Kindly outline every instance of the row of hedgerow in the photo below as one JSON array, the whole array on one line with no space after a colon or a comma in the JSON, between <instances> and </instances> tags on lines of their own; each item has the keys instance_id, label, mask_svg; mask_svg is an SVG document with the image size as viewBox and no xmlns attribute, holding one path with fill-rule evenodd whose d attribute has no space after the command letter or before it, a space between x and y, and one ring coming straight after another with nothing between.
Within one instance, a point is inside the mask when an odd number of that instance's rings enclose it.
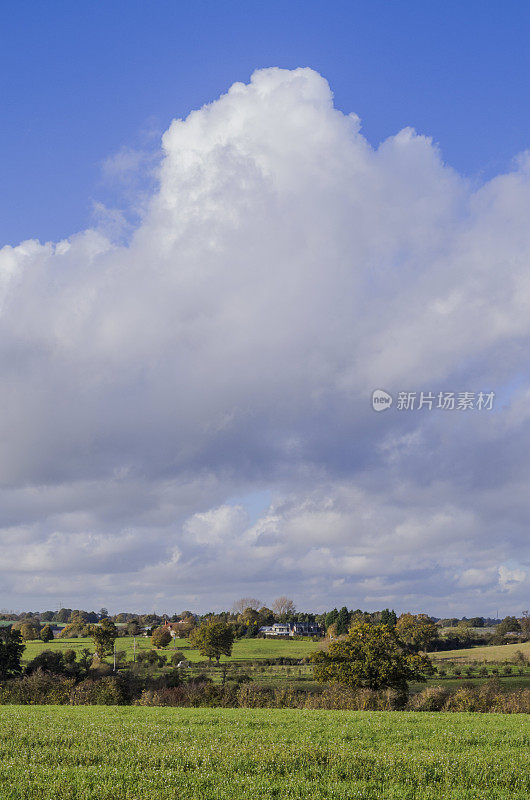
<instances>
[{"instance_id":1,"label":"row of hedgerow","mask_svg":"<svg viewBox=\"0 0 530 800\"><path fill-rule=\"evenodd\" d=\"M369 710L458 711L509 713L530 713L530 690L504 691L494 678L479 687L463 686L453 691L441 686L431 686L408 698L393 690L348 689L340 686L331 686L318 693L299 690L289 686L276 688L251 684L231 683L221 686L203 680L193 681L174 686L148 687L142 681L119 675L102 677L97 679L89 678L78 682L73 678L37 671L32 674L0 684L0 704L114 705L132 704L147 706L274 708Z\"/></svg>"}]
</instances>

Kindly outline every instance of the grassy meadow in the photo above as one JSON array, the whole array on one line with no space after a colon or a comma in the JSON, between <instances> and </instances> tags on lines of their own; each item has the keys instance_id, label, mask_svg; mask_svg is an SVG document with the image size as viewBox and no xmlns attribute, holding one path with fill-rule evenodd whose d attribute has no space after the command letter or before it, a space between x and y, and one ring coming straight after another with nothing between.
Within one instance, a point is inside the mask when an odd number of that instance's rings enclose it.
<instances>
[{"instance_id":1,"label":"grassy meadow","mask_svg":"<svg viewBox=\"0 0 530 800\"><path fill-rule=\"evenodd\" d=\"M303 658L318 648L320 644L309 639L299 639L291 640L281 639L275 640L243 638L235 641L231 657L221 657L221 663L282 657ZM26 642L23 658L25 663L44 650L63 650L73 649L79 653L84 648L88 648L93 653L94 647L91 638L64 639L58 638L48 643L44 643L39 640L30 641ZM196 662L205 660L196 649L192 648L186 639L174 639L169 646L159 651L167 656L177 650L181 651L189 662ZM116 640L116 650L124 652L127 660L133 661L134 643L133 637L121 637ZM136 639L136 652L153 650L150 638L139 635Z\"/></svg>"},{"instance_id":2,"label":"grassy meadow","mask_svg":"<svg viewBox=\"0 0 530 800\"><path fill-rule=\"evenodd\" d=\"M221 663L282 657L303 658L318 649L322 645L308 638L292 639L251 639L244 638L237 640L234 645L231 657L221 656ZM495 646L478 646L471 648L437 652L429 654L434 663L441 665L450 662L462 664L492 662L499 663L512 660L519 650L530 660L530 642ZM91 638L64 639L58 638L49 643L44 643L39 640L25 642L23 659L26 663L45 649L58 650L74 649L79 652L84 648L95 649ZM159 651L167 655L176 650L182 651L186 659L192 662L204 661L203 657L192 647L186 639L174 639L169 646ZM117 651L123 651L126 655L127 660L132 660L134 647L133 637L121 637L116 640ZM152 649L150 637L138 636L136 640L136 653Z\"/></svg>"},{"instance_id":3,"label":"grassy meadow","mask_svg":"<svg viewBox=\"0 0 530 800\"><path fill-rule=\"evenodd\" d=\"M253 800L302 798L335 800L526 800L530 794L530 717L523 715L452 714L224 709L193 709L118 707L8 706L0 708L0 797L4 800L154 800L170 798L181 800Z\"/></svg>"},{"instance_id":4,"label":"grassy meadow","mask_svg":"<svg viewBox=\"0 0 530 800\"><path fill-rule=\"evenodd\" d=\"M283 657L302 659L320 647L320 643L305 639L288 640L280 639L242 639L235 642L231 658L221 657L221 664L228 668L227 676L247 675L256 683L274 686L295 682L297 690L318 690L319 686L315 683L311 665L259 665L250 663L253 661ZM427 685L441 685L454 689L462 685L462 681L475 686L482 684L487 678L478 674L479 666L486 664L490 674L497 664L512 660L518 649L530 658L530 643L516 645L506 645L498 647L476 647L470 649L432 653L431 657L435 665L446 673L443 677L436 674L424 684L411 684L411 692L421 691ZM216 683L223 681L223 670L213 665L208 665L197 651L184 639L176 639L168 646L157 651L168 659L178 649L190 663L190 676L205 672ZM22 659L26 663L44 650L75 650L79 656L82 649L87 647L92 653L95 648L90 638L67 639L58 638L46 644L38 640L27 642ZM523 670L523 676L515 666L511 675L504 675L501 666L498 671L500 681L506 689L513 690L530 687L530 669L527 665ZM126 661L131 663L134 652L134 642L132 637L119 637L116 642L117 653L123 653ZM136 654L153 649L150 638L139 635L136 639ZM473 674L466 674L464 666L475 663ZM460 668L461 675L452 674L454 669ZM112 663L112 657L107 657L107 662Z\"/></svg>"},{"instance_id":5,"label":"grassy meadow","mask_svg":"<svg viewBox=\"0 0 530 800\"><path fill-rule=\"evenodd\" d=\"M464 664L472 661L483 662L496 662L511 661L519 650L530 660L530 642L520 643L495 646L478 646L471 648L431 653L430 656L435 663L452 662L458 662Z\"/></svg>"}]
</instances>

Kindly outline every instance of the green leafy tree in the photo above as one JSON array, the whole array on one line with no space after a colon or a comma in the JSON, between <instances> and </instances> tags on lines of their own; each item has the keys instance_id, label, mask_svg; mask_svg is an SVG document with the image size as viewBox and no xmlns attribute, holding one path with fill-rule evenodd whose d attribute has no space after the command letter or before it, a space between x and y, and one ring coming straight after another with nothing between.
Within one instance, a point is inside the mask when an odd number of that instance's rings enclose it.
<instances>
[{"instance_id":1,"label":"green leafy tree","mask_svg":"<svg viewBox=\"0 0 530 800\"><path fill-rule=\"evenodd\" d=\"M336 607L329 612L325 616L324 625L326 630L332 625L336 623L339 612Z\"/></svg>"},{"instance_id":2,"label":"green leafy tree","mask_svg":"<svg viewBox=\"0 0 530 800\"><path fill-rule=\"evenodd\" d=\"M24 648L21 635L19 631L10 629L8 626L0 628L0 680L5 680L20 674L22 670L21 663L21 659Z\"/></svg>"},{"instance_id":3,"label":"green leafy tree","mask_svg":"<svg viewBox=\"0 0 530 800\"><path fill-rule=\"evenodd\" d=\"M515 632L519 632L521 628L519 621L513 616L506 616L501 623L496 626L492 639L492 642L496 644L500 644L504 643L505 638L508 633Z\"/></svg>"},{"instance_id":4,"label":"green leafy tree","mask_svg":"<svg viewBox=\"0 0 530 800\"><path fill-rule=\"evenodd\" d=\"M263 605L259 610L260 620L260 624L266 626L272 625L274 622L274 614L271 609Z\"/></svg>"},{"instance_id":5,"label":"green leafy tree","mask_svg":"<svg viewBox=\"0 0 530 800\"><path fill-rule=\"evenodd\" d=\"M83 648L81 651L78 663L82 669L86 672L89 670L93 660L93 654L89 648Z\"/></svg>"},{"instance_id":6,"label":"green leafy tree","mask_svg":"<svg viewBox=\"0 0 530 800\"><path fill-rule=\"evenodd\" d=\"M162 626L155 629L152 634L151 639L152 645L156 648L162 648L167 646L171 642L172 638L171 634L167 627Z\"/></svg>"},{"instance_id":7,"label":"green leafy tree","mask_svg":"<svg viewBox=\"0 0 530 800\"><path fill-rule=\"evenodd\" d=\"M526 638L530 638L530 615L528 610L522 611L522 616L519 621L520 627Z\"/></svg>"},{"instance_id":8,"label":"green leafy tree","mask_svg":"<svg viewBox=\"0 0 530 800\"><path fill-rule=\"evenodd\" d=\"M28 663L25 671L29 676L38 670L57 675L64 674L65 670L65 659L63 653L59 651L44 650Z\"/></svg>"},{"instance_id":9,"label":"green leafy tree","mask_svg":"<svg viewBox=\"0 0 530 800\"><path fill-rule=\"evenodd\" d=\"M20 631L23 641L29 641L34 640L39 638L40 634L39 625L33 621L26 621L20 626Z\"/></svg>"},{"instance_id":10,"label":"green leafy tree","mask_svg":"<svg viewBox=\"0 0 530 800\"><path fill-rule=\"evenodd\" d=\"M518 620L514 617L504 617L503 621L496 625L491 641L492 644L505 644L506 640L506 635L513 632L518 632L521 630L521 626Z\"/></svg>"},{"instance_id":11,"label":"green leafy tree","mask_svg":"<svg viewBox=\"0 0 530 800\"><path fill-rule=\"evenodd\" d=\"M40 633L40 639L46 643L51 641L54 639L54 635L52 629L49 625L45 625L42 629Z\"/></svg>"},{"instance_id":12,"label":"green leafy tree","mask_svg":"<svg viewBox=\"0 0 530 800\"><path fill-rule=\"evenodd\" d=\"M248 626L251 625L258 625L260 621L260 615L258 611L248 606L243 612L238 615L238 621Z\"/></svg>"},{"instance_id":13,"label":"green leafy tree","mask_svg":"<svg viewBox=\"0 0 530 800\"><path fill-rule=\"evenodd\" d=\"M68 623L70 617L72 612L72 609L65 608L61 608L55 615L54 613L53 621L60 623Z\"/></svg>"},{"instance_id":14,"label":"green leafy tree","mask_svg":"<svg viewBox=\"0 0 530 800\"><path fill-rule=\"evenodd\" d=\"M350 614L346 606L343 606L338 613L337 618L335 622L337 635L343 635L347 633L349 628L350 620Z\"/></svg>"},{"instance_id":15,"label":"green leafy tree","mask_svg":"<svg viewBox=\"0 0 530 800\"><path fill-rule=\"evenodd\" d=\"M112 654L114 647L114 643L118 635L118 630L112 621L108 619L104 619L98 624L93 624L89 626L89 634L94 642L96 654L101 661L106 656Z\"/></svg>"},{"instance_id":16,"label":"green leafy tree","mask_svg":"<svg viewBox=\"0 0 530 800\"><path fill-rule=\"evenodd\" d=\"M521 630L520 622L513 616L506 616L503 620L497 627L496 632L504 635L511 632L517 632Z\"/></svg>"},{"instance_id":17,"label":"green leafy tree","mask_svg":"<svg viewBox=\"0 0 530 800\"><path fill-rule=\"evenodd\" d=\"M400 638L407 644L416 650L427 650L432 643L438 638L438 629L434 622L425 614L414 615L409 613L401 615L397 621L396 630Z\"/></svg>"},{"instance_id":18,"label":"green leafy tree","mask_svg":"<svg viewBox=\"0 0 530 800\"><path fill-rule=\"evenodd\" d=\"M70 617L70 621L61 631L59 635L60 638L71 638L84 637L90 634L90 625L86 621L83 614L79 614L79 612L73 612Z\"/></svg>"},{"instance_id":19,"label":"green leafy tree","mask_svg":"<svg viewBox=\"0 0 530 800\"><path fill-rule=\"evenodd\" d=\"M411 652L410 648L400 639L395 629L386 625L357 622L352 625L347 636L329 645L327 650L318 651L310 656L310 660L314 665L314 675L316 680L323 683L337 683L353 688L367 688L371 689L392 688L403 694L407 693L409 681L425 681L425 674L433 674L433 667L428 657Z\"/></svg>"},{"instance_id":20,"label":"green leafy tree","mask_svg":"<svg viewBox=\"0 0 530 800\"><path fill-rule=\"evenodd\" d=\"M387 608L382 610L380 620L381 624L386 624L395 627L397 620L397 616L395 611Z\"/></svg>"},{"instance_id":21,"label":"green leafy tree","mask_svg":"<svg viewBox=\"0 0 530 800\"><path fill-rule=\"evenodd\" d=\"M138 636L141 632L141 628L137 621L133 620L133 621L129 622L127 626L127 632L128 636Z\"/></svg>"},{"instance_id":22,"label":"green leafy tree","mask_svg":"<svg viewBox=\"0 0 530 800\"><path fill-rule=\"evenodd\" d=\"M201 625L194 629L190 635L190 641L193 647L197 648L199 653L209 659L215 658L216 662L219 663L220 655L231 656L234 639L234 630L233 626L221 622L213 621Z\"/></svg>"}]
</instances>

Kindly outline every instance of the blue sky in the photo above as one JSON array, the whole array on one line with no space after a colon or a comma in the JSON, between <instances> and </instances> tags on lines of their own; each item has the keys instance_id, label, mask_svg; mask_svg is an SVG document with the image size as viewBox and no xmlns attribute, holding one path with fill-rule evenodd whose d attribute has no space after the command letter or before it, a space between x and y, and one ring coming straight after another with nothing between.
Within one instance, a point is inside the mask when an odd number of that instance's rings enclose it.
<instances>
[{"instance_id":1,"label":"blue sky","mask_svg":"<svg viewBox=\"0 0 530 800\"><path fill-rule=\"evenodd\" d=\"M2 85L0 261L0 608L84 607L167 611L229 607L238 596L255 596L265 603L288 593L300 608L356 607L467 616L518 613L528 607L530 486L530 205L528 5L523 3L447 2L176 2L4 3L0 47L0 80ZM391 392L496 392L493 410L390 410L374 414L370 398L377 387Z\"/></svg>"},{"instance_id":2,"label":"blue sky","mask_svg":"<svg viewBox=\"0 0 530 800\"><path fill-rule=\"evenodd\" d=\"M0 37L0 79L2 104L0 184L2 188L0 242L14 244L29 237L55 241L91 224L94 201L112 202L114 189L102 182L101 163L123 147L153 148L170 121L215 98L236 80L247 81L255 68L310 66L326 77L333 89L337 108L361 116L364 135L374 145L409 124L438 141L445 160L462 173L480 181L508 168L511 159L526 147L530 116L528 99L530 7L523 2L387 2L314 2L200 2L132 2L31 2L3 3Z\"/></svg>"}]
</instances>

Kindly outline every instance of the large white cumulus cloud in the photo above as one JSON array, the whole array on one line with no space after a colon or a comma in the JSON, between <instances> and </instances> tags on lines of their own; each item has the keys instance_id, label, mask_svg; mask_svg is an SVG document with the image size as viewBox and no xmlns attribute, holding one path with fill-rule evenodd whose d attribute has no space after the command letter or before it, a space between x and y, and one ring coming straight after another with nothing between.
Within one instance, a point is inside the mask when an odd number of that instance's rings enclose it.
<instances>
[{"instance_id":1,"label":"large white cumulus cloud","mask_svg":"<svg viewBox=\"0 0 530 800\"><path fill-rule=\"evenodd\" d=\"M433 141L407 128L373 149L361 135L359 118L335 110L328 82L311 69L257 71L248 85L237 83L219 100L171 124L164 135L159 184L130 243L119 246L94 229L54 245L30 241L0 250L0 527L3 604L23 606L69 597L71 603L203 608L230 602L235 594L292 594L301 605L347 604L487 612L523 603L529 568L527 521L530 309L530 158L521 156L510 173L477 187L444 164ZM370 391L380 385L391 390L497 390L508 398L493 414L371 412ZM273 492L271 506L257 515L229 498L266 490Z\"/></svg>"}]
</instances>

